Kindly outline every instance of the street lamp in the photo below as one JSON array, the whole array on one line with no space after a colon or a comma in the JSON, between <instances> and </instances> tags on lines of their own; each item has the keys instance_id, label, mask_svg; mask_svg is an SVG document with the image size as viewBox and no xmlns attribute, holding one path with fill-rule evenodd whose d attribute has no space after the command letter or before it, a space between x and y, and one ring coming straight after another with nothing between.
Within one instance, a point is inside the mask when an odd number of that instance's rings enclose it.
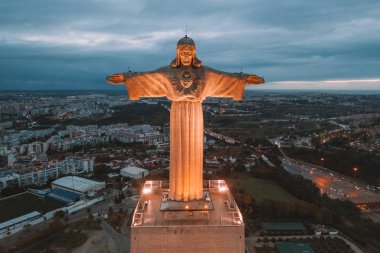
<instances>
[{"instance_id":1,"label":"street lamp","mask_svg":"<svg viewBox=\"0 0 380 253\"><path fill-rule=\"evenodd\" d=\"M324 167L324 162L325 158L323 157L320 158L321 164L321 166Z\"/></svg>"},{"instance_id":2,"label":"street lamp","mask_svg":"<svg viewBox=\"0 0 380 253\"><path fill-rule=\"evenodd\" d=\"M359 172L359 168L355 167L354 166L353 171L354 173L358 173Z\"/></svg>"}]
</instances>

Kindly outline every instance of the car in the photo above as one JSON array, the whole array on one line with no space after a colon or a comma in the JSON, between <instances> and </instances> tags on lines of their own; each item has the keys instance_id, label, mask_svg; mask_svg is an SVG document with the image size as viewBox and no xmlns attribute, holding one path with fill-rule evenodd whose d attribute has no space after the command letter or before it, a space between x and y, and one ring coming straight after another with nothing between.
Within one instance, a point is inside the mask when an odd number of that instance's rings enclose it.
<instances>
[{"instance_id":1,"label":"car","mask_svg":"<svg viewBox=\"0 0 380 253\"><path fill-rule=\"evenodd\" d=\"M376 189L376 186L372 185L368 185L367 184L366 189L373 191L377 190Z\"/></svg>"}]
</instances>

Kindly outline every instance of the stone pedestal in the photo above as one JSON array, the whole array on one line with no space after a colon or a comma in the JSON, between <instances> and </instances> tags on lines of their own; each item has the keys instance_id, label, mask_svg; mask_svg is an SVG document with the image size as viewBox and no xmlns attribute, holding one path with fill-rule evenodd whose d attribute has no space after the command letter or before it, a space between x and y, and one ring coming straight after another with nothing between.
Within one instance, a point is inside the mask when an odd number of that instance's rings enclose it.
<instances>
[{"instance_id":1,"label":"stone pedestal","mask_svg":"<svg viewBox=\"0 0 380 253\"><path fill-rule=\"evenodd\" d=\"M131 227L131 253L149 253L147 252L164 253L178 252L185 253L201 252L224 253L244 253L245 249L244 223L240 212L228 188L223 180L204 181L203 200L183 202L169 200L168 188L166 188L167 182L157 181L148 181L146 182L141 196L133 215Z\"/></svg>"}]
</instances>

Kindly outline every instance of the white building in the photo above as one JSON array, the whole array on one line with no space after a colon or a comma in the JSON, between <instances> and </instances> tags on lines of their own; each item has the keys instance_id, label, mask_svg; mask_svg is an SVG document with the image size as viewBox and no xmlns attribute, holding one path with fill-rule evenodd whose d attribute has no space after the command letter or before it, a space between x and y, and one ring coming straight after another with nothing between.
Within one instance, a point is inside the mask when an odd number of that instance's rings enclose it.
<instances>
[{"instance_id":1,"label":"white building","mask_svg":"<svg viewBox=\"0 0 380 253\"><path fill-rule=\"evenodd\" d=\"M32 168L21 170L17 171L19 172L14 173L18 178L19 182L19 186L26 186L34 184L37 185L45 185L50 180L58 178L59 174L60 167L57 165L52 165L54 166L50 166L39 168Z\"/></svg>"},{"instance_id":2,"label":"white building","mask_svg":"<svg viewBox=\"0 0 380 253\"><path fill-rule=\"evenodd\" d=\"M83 158L78 161L78 163L79 171L92 172L93 172L94 166L94 158Z\"/></svg>"},{"instance_id":3,"label":"white building","mask_svg":"<svg viewBox=\"0 0 380 253\"><path fill-rule=\"evenodd\" d=\"M22 230L27 226L33 225L41 222L43 219L42 215L38 212L34 211L32 212L24 215L7 221L2 223L0 223L0 239L17 232Z\"/></svg>"},{"instance_id":4,"label":"white building","mask_svg":"<svg viewBox=\"0 0 380 253\"><path fill-rule=\"evenodd\" d=\"M120 170L120 175L126 177L137 179L142 178L148 175L149 171L146 169L130 166L129 166Z\"/></svg>"},{"instance_id":5,"label":"white building","mask_svg":"<svg viewBox=\"0 0 380 253\"><path fill-rule=\"evenodd\" d=\"M70 156L65 158L64 168L63 169L62 174L73 174L88 173L93 172L95 161L94 163L95 159L93 158L83 158L74 156Z\"/></svg>"},{"instance_id":6,"label":"white building","mask_svg":"<svg viewBox=\"0 0 380 253\"><path fill-rule=\"evenodd\" d=\"M105 182L99 182L79 177L75 176L67 176L58 179L52 182L52 188L53 190L57 188L58 188L81 194L91 195L96 192L100 190L105 188Z\"/></svg>"},{"instance_id":7,"label":"white building","mask_svg":"<svg viewBox=\"0 0 380 253\"><path fill-rule=\"evenodd\" d=\"M1 147L0 150L0 167L7 166L12 166L13 164L16 160L15 153L7 148L8 147Z\"/></svg>"},{"instance_id":8,"label":"white building","mask_svg":"<svg viewBox=\"0 0 380 253\"><path fill-rule=\"evenodd\" d=\"M5 188L9 186L13 186L15 185L19 186L19 179L18 175L14 174L10 175L7 175L3 177L0 177L0 189L1 189Z\"/></svg>"}]
</instances>

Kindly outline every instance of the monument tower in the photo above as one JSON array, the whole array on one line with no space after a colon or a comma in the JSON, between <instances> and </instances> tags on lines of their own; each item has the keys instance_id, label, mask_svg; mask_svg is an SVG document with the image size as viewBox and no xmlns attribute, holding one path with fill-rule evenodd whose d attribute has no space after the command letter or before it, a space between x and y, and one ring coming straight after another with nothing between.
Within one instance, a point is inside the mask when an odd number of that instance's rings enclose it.
<instances>
[{"instance_id":1,"label":"monument tower","mask_svg":"<svg viewBox=\"0 0 380 253\"><path fill-rule=\"evenodd\" d=\"M186 36L177 42L177 53L175 59L168 65L149 72L129 72L117 74L107 77L107 82L113 84L123 84L127 86L127 90L130 100L137 100L143 97L166 97L172 101L170 115L170 170L169 183L161 181L146 181L143 192L134 213L131 229L131 252L244 252L244 226L241 214L228 188L223 180L203 181L203 120L202 101L208 97L222 97L241 101L246 84L258 85L265 81L259 76L242 73L227 73L204 66L196 56L196 49L194 41Z\"/></svg>"}]
</instances>

